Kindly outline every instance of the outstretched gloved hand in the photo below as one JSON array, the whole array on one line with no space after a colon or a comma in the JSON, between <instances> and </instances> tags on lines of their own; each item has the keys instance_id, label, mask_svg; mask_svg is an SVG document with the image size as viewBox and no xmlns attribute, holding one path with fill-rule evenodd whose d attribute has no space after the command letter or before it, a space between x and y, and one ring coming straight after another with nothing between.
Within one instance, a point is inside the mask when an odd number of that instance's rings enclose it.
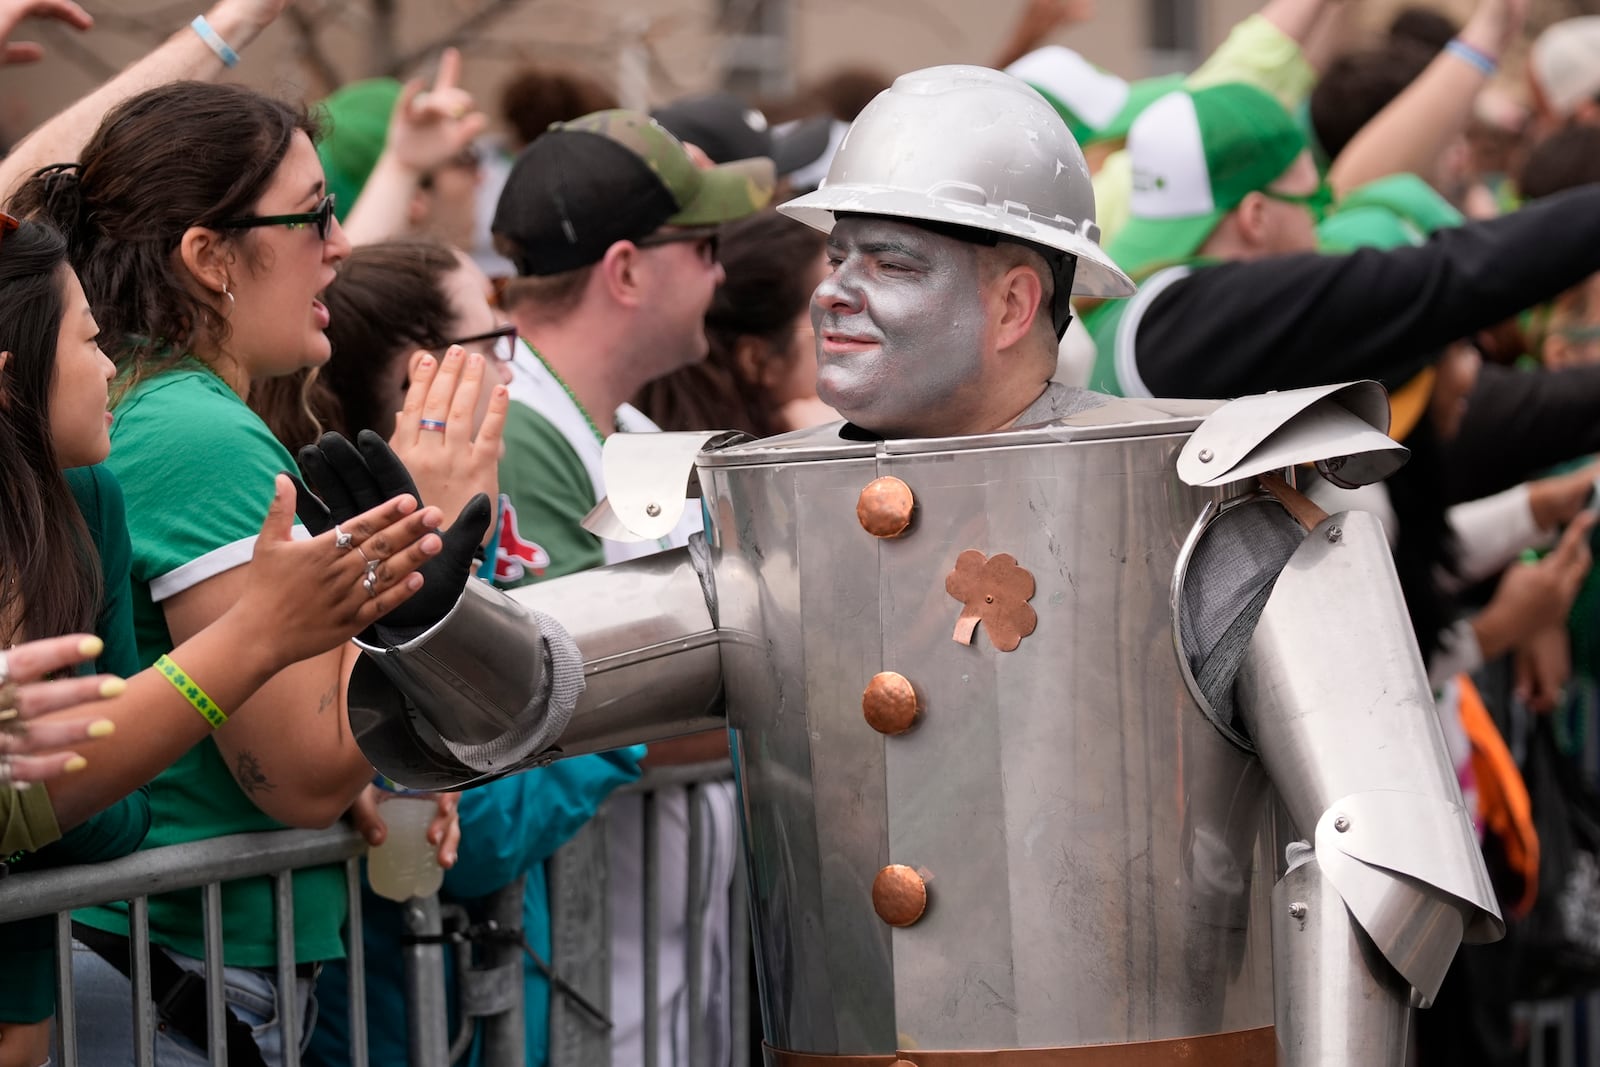
<instances>
[{"instance_id":1,"label":"outstretched gloved hand","mask_svg":"<svg viewBox=\"0 0 1600 1067\"><path fill-rule=\"evenodd\" d=\"M362 430L355 444L337 433L325 433L316 444L303 447L298 456L300 468L315 495L302 484L296 510L305 526L316 535L402 493L420 498L410 473L383 439L371 430ZM475 554L489 527L493 511L488 495L480 493L469 500L449 527L438 532L443 541L443 551L419 569L424 577L424 587L409 600L377 621L389 633L388 640L397 643L438 623L451 611L476 566Z\"/></svg>"}]
</instances>

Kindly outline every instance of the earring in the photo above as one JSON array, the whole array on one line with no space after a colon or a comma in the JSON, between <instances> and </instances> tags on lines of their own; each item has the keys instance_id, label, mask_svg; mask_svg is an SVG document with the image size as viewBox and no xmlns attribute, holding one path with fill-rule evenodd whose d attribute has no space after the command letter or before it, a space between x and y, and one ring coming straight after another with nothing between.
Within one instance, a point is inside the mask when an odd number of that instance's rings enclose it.
<instances>
[{"instance_id":1,"label":"earring","mask_svg":"<svg viewBox=\"0 0 1600 1067\"><path fill-rule=\"evenodd\" d=\"M223 288L223 292L230 302L230 306L236 304L235 299L229 288L226 281Z\"/></svg>"}]
</instances>

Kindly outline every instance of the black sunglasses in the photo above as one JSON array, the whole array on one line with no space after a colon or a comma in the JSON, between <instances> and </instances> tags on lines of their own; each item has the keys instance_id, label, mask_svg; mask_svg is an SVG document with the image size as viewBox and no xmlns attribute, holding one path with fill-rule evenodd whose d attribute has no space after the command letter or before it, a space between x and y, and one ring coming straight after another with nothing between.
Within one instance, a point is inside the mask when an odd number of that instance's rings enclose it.
<instances>
[{"instance_id":1,"label":"black sunglasses","mask_svg":"<svg viewBox=\"0 0 1600 1067\"><path fill-rule=\"evenodd\" d=\"M709 263L716 263L719 246L719 230L715 227L695 227L681 230L660 231L647 235L632 242L636 247L643 248L656 247L677 243L695 242L702 259Z\"/></svg>"},{"instance_id":2,"label":"black sunglasses","mask_svg":"<svg viewBox=\"0 0 1600 1067\"><path fill-rule=\"evenodd\" d=\"M326 241L334 218L335 194L327 194L311 212L266 216L249 216L226 220L217 224L217 229L242 229L282 225L292 229L308 225L314 226L320 240Z\"/></svg>"},{"instance_id":3,"label":"black sunglasses","mask_svg":"<svg viewBox=\"0 0 1600 1067\"><path fill-rule=\"evenodd\" d=\"M479 342L490 341L494 342L488 353L499 362L505 363L513 361L518 333L517 327L511 323L480 334L448 341L439 347L461 346L471 351L473 345Z\"/></svg>"}]
</instances>

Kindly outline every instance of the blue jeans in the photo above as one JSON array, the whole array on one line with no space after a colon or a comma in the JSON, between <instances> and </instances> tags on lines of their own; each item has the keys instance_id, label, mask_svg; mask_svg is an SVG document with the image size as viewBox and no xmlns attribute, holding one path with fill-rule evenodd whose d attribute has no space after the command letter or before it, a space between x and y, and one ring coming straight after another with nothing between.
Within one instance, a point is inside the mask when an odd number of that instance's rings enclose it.
<instances>
[{"instance_id":1,"label":"blue jeans","mask_svg":"<svg viewBox=\"0 0 1600 1067\"><path fill-rule=\"evenodd\" d=\"M79 942L73 941L73 984L77 1021L77 1049L82 1067L133 1067L132 993L130 979ZM267 1067L279 1067L283 1061L283 1033L278 1018L278 992L273 974L249 968L226 967L224 971L225 1001L242 1022L250 1028ZM209 1061L205 1051L158 1023L154 1042L157 1067L207 1067ZM315 1022L314 980L300 978L296 982L301 1030L297 1038L303 1048ZM204 963L167 949L168 954L183 969L203 974Z\"/></svg>"}]
</instances>

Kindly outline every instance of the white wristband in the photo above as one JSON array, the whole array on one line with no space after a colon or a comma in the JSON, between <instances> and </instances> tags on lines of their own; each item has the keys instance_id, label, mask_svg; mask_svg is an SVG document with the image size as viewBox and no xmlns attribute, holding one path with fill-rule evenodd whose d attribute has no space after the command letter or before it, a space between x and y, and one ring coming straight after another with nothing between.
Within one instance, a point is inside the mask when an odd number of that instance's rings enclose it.
<instances>
[{"instance_id":1,"label":"white wristband","mask_svg":"<svg viewBox=\"0 0 1600 1067\"><path fill-rule=\"evenodd\" d=\"M239 55L217 32L203 15L197 15L189 26L229 69L239 64Z\"/></svg>"}]
</instances>

